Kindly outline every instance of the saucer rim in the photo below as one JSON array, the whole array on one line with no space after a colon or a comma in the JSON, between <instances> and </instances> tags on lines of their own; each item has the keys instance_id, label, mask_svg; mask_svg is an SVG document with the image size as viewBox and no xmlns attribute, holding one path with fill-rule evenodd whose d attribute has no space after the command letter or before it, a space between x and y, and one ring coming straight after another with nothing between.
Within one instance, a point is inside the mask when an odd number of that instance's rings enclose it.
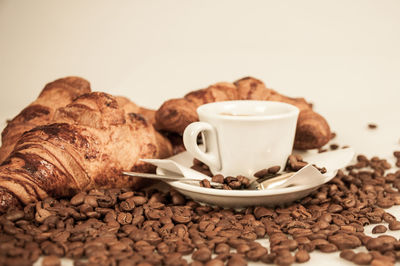
<instances>
[{"instance_id":1,"label":"saucer rim","mask_svg":"<svg viewBox=\"0 0 400 266\"><path fill-rule=\"evenodd\" d=\"M322 185L328 182L334 178L337 171L333 171L324 174L325 177L322 182L320 182L317 184L303 185L284 188L280 188L261 190L224 190L220 189L208 188L192 185L181 181L170 181L164 182L173 187L179 189L184 190L190 192L197 193L205 195L222 196L229 197L229 196L240 197L249 197L272 196L293 193L311 189ZM158 175L159 174L164 174L162 169L157 167L156 171Z\"/></svg>"}]
</instances>

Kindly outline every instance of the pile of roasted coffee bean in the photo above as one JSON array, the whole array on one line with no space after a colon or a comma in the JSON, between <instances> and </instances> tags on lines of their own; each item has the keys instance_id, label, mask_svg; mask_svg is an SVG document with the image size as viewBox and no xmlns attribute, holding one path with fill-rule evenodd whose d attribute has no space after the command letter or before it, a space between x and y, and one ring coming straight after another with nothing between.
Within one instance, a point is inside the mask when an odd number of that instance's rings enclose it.
<instances>
[{"instance_id":1,"label":"pile of roasted coffee bean","mask_svg":"<svg viewBox=\"0 0 400 266\"><path fill-rule=\"evenodd\" d=\"M76 265L187 265L190 258L190 265L244 265L252 261L282 265L305 262L310 259L310 252L317 250L328 253L340 250L340 256L357 264L392 265L400 259L400 241L392 236L381 234L388 230L400 230L400 222L384 209L400 204L400 171L388 173L391 166L387 161L374 157L370 159L359 155L356 164L347 167L347 171L340 171L333 180L302 200L287 207L268 208L264 207L252 207L239 211L199 205L174 191L164 193L159 191L135 192L125 189L95 190L78 194L70 199L46 199L35 204L29 204L22 210L11 210L0 217L0 265L30 265L43 255L43 265L58 265L60 257L71 258ZM384 225L377 225L372 233L382 233L377 237L370 237L364 233L364 225L378 224L388 222L388 228ZM355 252L351 250L364 245L369 252ZM269 247L263 246L257 240L269 238Z\"/></svg>"}]
</instances>

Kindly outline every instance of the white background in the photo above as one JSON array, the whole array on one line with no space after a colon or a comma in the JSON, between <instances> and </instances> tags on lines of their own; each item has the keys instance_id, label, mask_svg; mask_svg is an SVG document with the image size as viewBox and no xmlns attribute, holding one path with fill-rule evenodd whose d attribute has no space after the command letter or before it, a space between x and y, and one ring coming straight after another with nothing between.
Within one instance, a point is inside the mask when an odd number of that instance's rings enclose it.
<instances>
[{"instance_id":1,"label":"white background","mask_svg":"<svg viewBox=\"0 0 400 266\"><path fill-rule=\"evenodd\" d=\"M127 96L140 105L156 108L166 99L181 96L191 90L204 87L216 81L231 81L249 75L262 79L270 87L290 96L302 96L315 104L315 109L327 118L333 130L338 134L337 143L354 147L358 153L363 153L391 158L392 151L400 148L400 0L370 1L366 0L352 1L345 0L333 1L310 0L304 1L193 1L189 0L173 1L43 1L0 1L0 125L4 127L4 121L14 116L24 107L36 98L45 84L57 78L69 75L79 75L89 80L94 90ZM310 262L318 264L318 258L331 258L334 266L337 254L315 258ZM378 129L373 131L366 128L369 122L378 123Z\"/></svg>"}]
</instances>

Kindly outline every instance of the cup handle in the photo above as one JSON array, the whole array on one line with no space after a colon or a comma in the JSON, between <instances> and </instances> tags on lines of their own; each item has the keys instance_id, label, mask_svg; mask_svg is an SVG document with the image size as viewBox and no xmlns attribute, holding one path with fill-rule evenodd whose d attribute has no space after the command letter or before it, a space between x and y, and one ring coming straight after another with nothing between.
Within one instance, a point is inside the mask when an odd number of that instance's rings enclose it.
<instances>
[{"instance_id":1,"label":"cup handle","mask_svg":"<svg viewBox=\"0 0 400 266\"><path fill-rule=\"evenodd\" d=\"M216 131L215 128L208 123L204 122L194 122L187 126L184 131L183 138L183 142L186 149L192 156L201 161L207 165L212 169L219 171L221 168L221 164L219 156ZM203 139L205 143L206 147L206 152L201 151L197 143L197 138L200 132L203 132Z\"/></svg>"}]
</instances>

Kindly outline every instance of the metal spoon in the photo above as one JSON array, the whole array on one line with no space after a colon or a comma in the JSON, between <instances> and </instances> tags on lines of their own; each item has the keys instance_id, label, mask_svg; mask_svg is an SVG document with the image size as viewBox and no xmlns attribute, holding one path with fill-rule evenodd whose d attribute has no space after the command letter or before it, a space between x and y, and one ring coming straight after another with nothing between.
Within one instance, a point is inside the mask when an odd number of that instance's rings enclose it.
<instances>
[{"instance_id":1,"label":"metal spoon","mask_svg":"<svg viewBox=\"0 0 400 266\"><path fill-rule=\"evenodd\" d=\"M251 182L248 189L262 190L275 187L280 185L283 183L295 173L291 172L289 173L285 173L272 178L266 180L264 179L256 179ZM198 182L202 180L198 178L189 178L181 176L163 175L151 174L147 173L131 172L123 172L124 175L153 179L169 181L196 181ZM222 188L222 184L210 181L211 186L218 188Z\"/></svg>"},{"instance_id":2,"label":"metal spoon","mask_svg":"<svg viewBox=\"0 0 400 266\"><path fill-rule=\"evenodd\" d=\"M184 181L182 182L191 181L195 181L199 182L203 179L193 178L189 178L181 176L161 175L145 173L133 172L121 172L125 175L131 176L144 178L161 180L170 181ZM219 188L220 187L222 187L222 184L210 181L211 186Z\"/></svg>"},{"instance_id":3,"label":"metal spoon","mask_svg":"<svg viewBox=\"0 0 400 266\"><path fill-rule=\"evenodd\" d=\"M262 178L254 180L250 183L249 188L250 189L263 190L272 188L277 187L281 185L287 181L296 172L289 172L287 173L283 173L273 177L266 179Z\"/></svg>"}]
</instances>

